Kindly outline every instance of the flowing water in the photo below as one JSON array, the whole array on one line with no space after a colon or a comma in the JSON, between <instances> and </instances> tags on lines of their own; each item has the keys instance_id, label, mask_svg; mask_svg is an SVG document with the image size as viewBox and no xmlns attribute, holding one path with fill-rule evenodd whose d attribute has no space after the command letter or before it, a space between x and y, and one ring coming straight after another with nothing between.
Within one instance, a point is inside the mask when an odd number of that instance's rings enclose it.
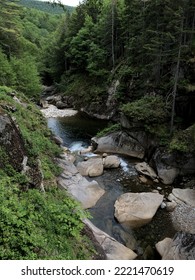
<instances>
[{"instance_id":1,"label":"flowing water","mask_svg":"<svg viewBox=\"0 0 195 280\"><path fill-rule=\"evenodd\" d=\"M158 259L159 256L155 250L155 243L167 237L173 237L175 231L172 225L168 212L164 209L159 209L150 223L137 229L131 230L123 229L114 217L114 204L117 198L122 194L128 192L149 192L161 186L160 194L165 194L166 198L171 191L171 187L162 186L155 184L141 184L138 179L136 171L134 167L138 160L127 157L120 156L121 165L119 169L105 170L103 175L98 177L94 178L106 192L93 208L89 209L92 217L91 220L96 226L110 235L123 244L132 249L138 254L140 259ZM73 152L81 150L81 149L89 146L91 137L95 136L97 132L106 126L107 122L90 119L83 115L78 114L74 116L63 118L48 118L48 127L57 135L63 139L63 145L70 149Z\"/></svg>"}]
</instances>

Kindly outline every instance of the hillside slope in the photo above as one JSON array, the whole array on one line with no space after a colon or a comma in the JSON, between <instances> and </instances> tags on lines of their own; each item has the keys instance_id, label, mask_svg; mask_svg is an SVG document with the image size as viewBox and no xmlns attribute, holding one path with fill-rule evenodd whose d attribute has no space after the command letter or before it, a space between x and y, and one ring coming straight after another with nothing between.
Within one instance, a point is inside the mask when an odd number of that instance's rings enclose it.
<instances>
[{"instance_id":1,"label":"hillside slope","mask_svg":"<svg viewBox=\"0 0 195 280\"><path fill-rule=\"evenodd\" d=\"M32 8L45 12L53 14L60 14L64 13L64 10L71 12L74 10L74 7L69 6L65 5L64 4L64 9L61 5L55 4L57 5L53 5L47 2L44 2L36 0L20 0L19 3L19 4L24 6L28 8Z\"/></svg>"}]
</instances>

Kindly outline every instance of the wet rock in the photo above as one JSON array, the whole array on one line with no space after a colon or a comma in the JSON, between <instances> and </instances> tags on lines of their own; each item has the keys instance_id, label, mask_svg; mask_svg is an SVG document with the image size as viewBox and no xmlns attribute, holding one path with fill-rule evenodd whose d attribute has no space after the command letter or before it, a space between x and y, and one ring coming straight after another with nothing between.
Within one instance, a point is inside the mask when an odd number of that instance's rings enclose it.
<instances>
[{"instance_id":1,"label":"wet rock","mask_svg":"<svg viewBox=\"0 0 195 280\"><path fill-rule=\"evenodd\" d=\"M115 216L118 221L125 227L129 227L133 228L135 227L139 227L150 222L163 200L163 195L162 195L155 193L150 192L152 193L147 192L149 193L127 193L123 194L119 197L115 203L114 208L115 206Z\"/></svg>"},{"instance_id":2,"label":"wet rock","mask_svg":"<svg viewBox=\"0 0 195 280\"><path fill-rule=\"evenodd\" d=\"M88 219L84 219L84 223L89 227L90 227L96 239L102 247L103 248L108 260L132 260L136 258L137 256L137 254L130 249L126 247L117 241L106 233L99 229L91 223Z\"/></svg>"}]
</instances>

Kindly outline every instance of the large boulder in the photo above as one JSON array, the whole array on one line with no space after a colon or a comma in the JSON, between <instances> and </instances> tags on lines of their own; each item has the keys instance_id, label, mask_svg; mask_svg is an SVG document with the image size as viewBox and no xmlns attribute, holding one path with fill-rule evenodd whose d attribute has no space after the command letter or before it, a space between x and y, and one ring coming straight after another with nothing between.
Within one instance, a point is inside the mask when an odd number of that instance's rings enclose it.
<instances>
[{"instance_id":1,"label":"large boulder","mask_svg":"<svg viewBox=\"0 0 195 280\"><path fill-rule=\"evenodd\" d=\"M83 176L87 176L92 177L101 176L103 173L104 168L107 169L118 168L120 165L120 160L117 156L111 155L101 158L103 157L93 157L84 161L80 162L77 164L77 168L81 175Z\"/></svg>"},{"instance_id":2,"label":"large boulder","mask_svg":"<svg viewBox=\"0 0 195 280\"><path fill-rule=\"evenodd\" d=\"M172 184L179 173L179 170L177 166L176 168L175 162L173 165L173 163L170 159L170 154L157 150L153 156L153 160L155 169L156 170L159 177L164 184Z\"/></svg>"},{"instance_id":3,"label":"large boulder","mask_svg":"<svg viewBox=\"0 0 195 280\"><path fill-rule=\"evenodd\" d=\"M184 189L174 188L168 198L170 201L175 203L176 205L173 212L171 212L171 217L173 225L177 231L183 231L188 232L192 234L195 234L195 189Z\"/></svg>"},{"instance_id":4,"label":"large boulder","mask_svg":"<svg viewBox=\"0 0 195 280\"><path fill-rule=\"evenodd\" d=\"M137 254L132 250L126 247L115 239L110 236L106 233L99 229L91 223L88 219L84 219L84 223L91 229L96 239L102 247L104 250L108 260L134 260L137 256Z\"/></svg>"},{"instance_id":5,"label":"large boulder","mask_svg":"<svg viewBox=\"0 0 195 280\"><path fill-rule=\"evenodd\" d=\"M195 157L193 154L174 152L171 153L165 150L159 149L158 148L155 152L151 161L151 163L154 167L155 171L156 170L159 177L165 185L166 184L172 184L178 175L190 175L195 173Z\"/></svg>"},{"instance_id":6,"label":"large boulder","mask_svg":"<svg viewBox=\"0 0 195 280\"><path fill-rule=\"evenodd\" d=\"M115 208L115 216L116 218L123 226L132 228L139 227L150 222L163 200L163 195L161 195L157 193L152 193L150 192L146 193L142 192L144 193L126 193L121 195L116 201L114 206Z\"/></svg>"},{"instance_id":7,"label":"large boulder","mask_svg":"<svg viewBox=\"0 0 195 280\"><path fill-rule=\"evenodd\" d=\"M177 202L178 204L183 202L188 205L194 207L195 207L195 189L191 189L187 188L188 189L173 188L172 190L172 194L168 197L171 201L173 200Z\"/></svg>"},{"instance_id":8,"label":"large boulder","mask_svg":"<svg viewBox=\"0 0 195 280\"><path fill-rule=\"evenodd\" d=\"M83 176L87 176L92 177L99 176L103 174L103 163L102 158L91 158L86 161L80 162L77 164L77 168L81 175Z\"/></svg>"},{"instance_id":9,"label":"large boulder","mask_svg":"<svg viewBox=\"0 0 195 280\"><path fill-rule=\"evenodd\" d=\"M173 240L167 238L164 240L156 244L156 247L158 251L162 257L163 260L195 260L195 234L192 234L184 232L179 232L174 236Z\"/></svg>"},{"instance_id":10,"label":"large boulder","mask_svg":"<svg viewBox=\"0 0 195 280\"><path fill-rule=\"evenodd\" d=\"M111 156L105 156L107 157L103 158L103 164L104 168L108 168L106 169L113 168L118 168L120 165L120 161L119 157L118 157L114 155L109 155Z\"/></svg>"},{"instance_id":11,"label":"large boulder","mask_svg":"<svg viewBox=\"0 0 195 280\"><path fill-rule=\"evenodd\" d=\"M79 201L84 209L87 209L93 207L105 192L99 185L95 180L94 182L94 180L90 182L84 177L79 173L77 169L72 162L64 159L57 159L57 161L58 165L64 170L58 178L58 185L62 188L66 189L68 193L72 195L75 199Z\"/></svg>"},{"instance_id":12,"label":"large boulder","mask_svg":"<svg viewBox=\"0 0 195 280\"><path fill-rule=\"evenodd\" d=\"M143 159L145 153L145 149L143 145L136 139L136 137L129 135L125 132L115 132L106 136L99 138L96 137L92 138L92 144L95 150L95 152L100 153L116 153L126 155L137 158Z\"/></svg>"}]
</instances>

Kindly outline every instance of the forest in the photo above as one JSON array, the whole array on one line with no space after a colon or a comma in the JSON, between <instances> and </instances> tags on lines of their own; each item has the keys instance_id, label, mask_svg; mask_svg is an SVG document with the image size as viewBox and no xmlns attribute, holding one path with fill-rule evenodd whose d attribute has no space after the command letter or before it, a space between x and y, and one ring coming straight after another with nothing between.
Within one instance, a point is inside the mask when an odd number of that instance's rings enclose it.
<instances>
[{"instance_id":1,"label":"forest","mask_svg":"<svg viewBox=\"0 0 195 280\"><path fill-rule=\"evenodd\" d=\"M72 107L79 110L83 107L89 115L104 114L110 122L106 132L122 129L120 125L120 118L121 114L125 115L132 124L132 130L138 127L156 139L161 147L181 153L195 153L195 1L192 0L85 0L75 8L59 5L53 0L51 4L30 0L0 0L0 106L6 102L13 107L9 94L13 91L19 93L25 101L31 102L28 112L20 106L21 113L15 112L15 116L22 125L22 133L26 141L27 150L32 159L32 165L39 154L43 157L45 177L51 182L59 171L53 168L51 158L60 153L58 149L51 148L48 141L49 131L42 129L43 121L39 114L33 106L39 104L43 84L47 86L54 85L60 95L70 98ZM48 196L44 198L37 191L27 192L19 192L18 188L24 187L27 179L20 175L9 166L3 166L0 159L1 173L1 191L2 197L13 197L9 203L0 198L3 209L1 214L8 217L8 222L0 225L3 229L0 242L1 251L0 255L1 259L78 258L88 258L92 251L86 249L85 244L86 240L82 241L80 234L82 227L76 220L81 218L82 214L75 218L71 211L67 216L60 215L64 206L67 209L77 207L72 200L58 204L59 193L48 188ZM63 244L63 232L59 229L62 223L67 220L67 240L74 238L79 241L78 251L70 248L74 244ZM44 136L39 134L33 136L34 145L30 136L34 129L39 126L44 132ZM49 247L44 251L47 242L42 237L42 227L46 227ZM59 227L52 230L49 223L57 220L59 216ZM29 122L24 120L24 116L30 111L34 117L29 118ZM32 211L36 211L31 221L25 222ZM12 238L17 232L21 237L20 242ZM54 249L58 241L59 236L60 250L56 253ZM108 106L109 89L114 87L110 101ZM44 220L49 212L50 221L47 226ZM17 223L16 229L11 231L11 238L8 233L10 228ZM39 208L33 209L34 201L39 201ZM24 227L31 233L30 237L24 234ZM25 212L26 198L31 202ZM53 232L57 233L56 237L51 241ZM64 245L69 253L64 255ZM40 220L40 210L43 214ZM19 223L16 216L21 218ZM5 152L0 150L1 156ZM36 240L34 233L38 236ZM51 153L46 152L51 149Z\"/></svg>"},{"instance_id":2,"label":"forest","mask_svg":"<svg viewBox=\"0 0 195 280\"><path fill-rule=\"evenodd\" d=\"M50 1L45 2L33 0L20 0L19 4L25 7L30 8L37 9L37 10L52 14L59 14L64 13L64 9L65 10L70 12L74 10L74 7L69 6L65 5L58 5L54 4L52 5L48 2Z\"/></svg>"}]
</instances>

